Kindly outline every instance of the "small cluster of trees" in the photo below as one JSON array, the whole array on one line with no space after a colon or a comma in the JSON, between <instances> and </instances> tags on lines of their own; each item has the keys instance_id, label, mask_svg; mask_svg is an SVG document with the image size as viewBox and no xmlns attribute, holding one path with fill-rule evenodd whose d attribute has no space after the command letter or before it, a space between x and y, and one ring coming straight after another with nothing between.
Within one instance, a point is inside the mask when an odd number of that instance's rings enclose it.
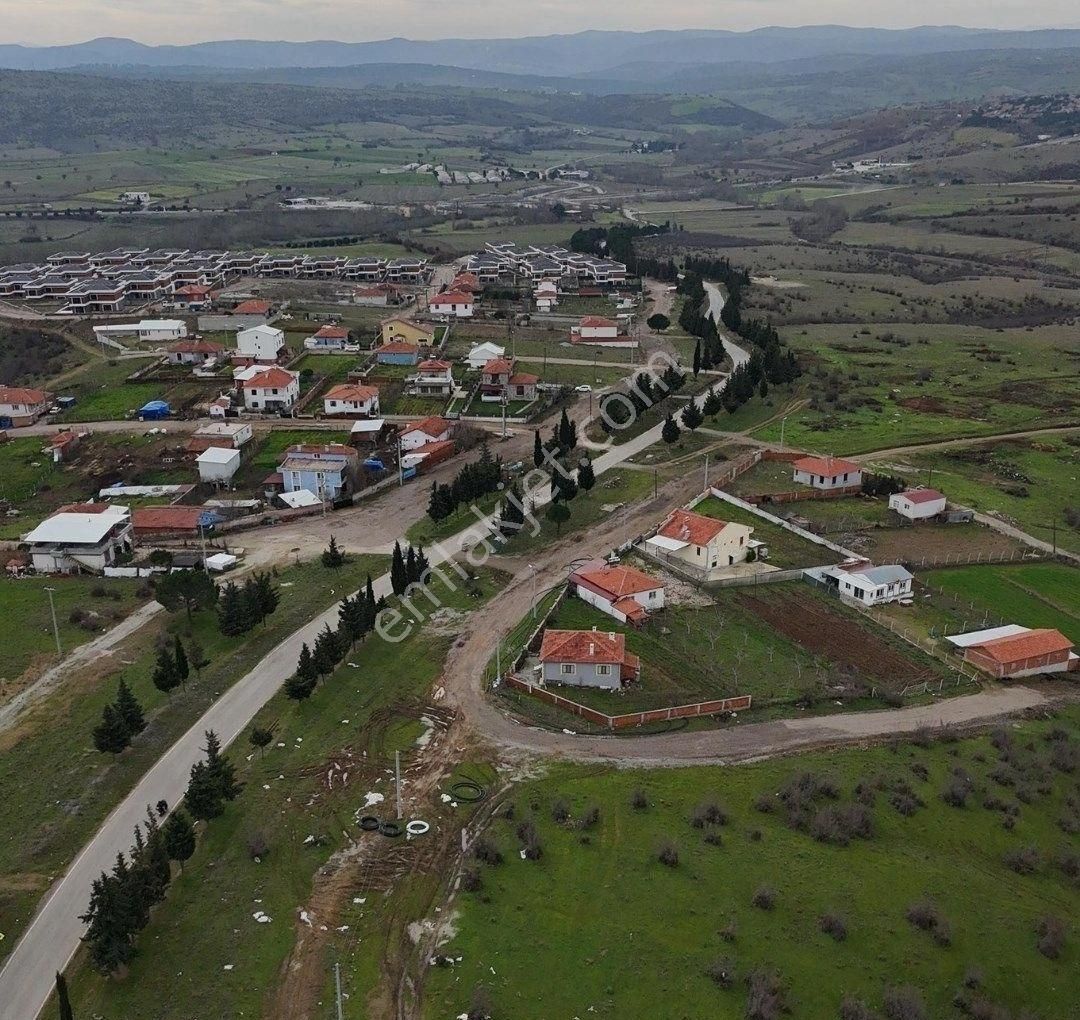
<instances>
[{"instance_id":1,"label":"small cluster of trees","mask_svg":"<svg viewBox=\"0 0 1080 1020\"><path fill-rule=\"evenodd\" d=\"M145 824L135 826L133 844L127 855L119 852L112 872L104 872L93 882L87 912L79 917L87 927L82 939L87 945L92 966L104 975L122 974L136 952L136 936L149 923L151 909L164 899L172 877L171 861L182 867L196 850L196 836L191 816L206 821L223 813L225 802L235 799L242 787L236 779L233 766L221 756L219 741L211 730L206 735L205 759L193 766L185 801L187 811L179 808L161 824L168 811L166 801L159 801L155 809L147 807Z\"/></svg>"},{"instance_id":2,"label":"small cluster of trees","mask_svg":"<svg viewBox=\"0 0 1080 1020\"><path fill-rule=\"evenodd\" d=\"M601 402L601 425L607 433L625 427L648 409L660 403L681 390L685 384L686 376L670 363L657 381L650 373L643 372L638 374L628 392L616 391L609 392Z\"/></svg>"},{"instance_id":3,"label":"small cluster of trees","mask_svg":"<svg viewBox=\"0 0 1080 1020\"><path fill-rule=\"evenodd\" d=\"M121 678L118 687L116 699L111 703L104 706L101 720L93 731L93 740L95 748L102 752L118 754L130 746L133 738L144 729L146 725L143 709L125 680Z\"/></svg>"},{"instance_id":4,"label":"small cluster of trees","mask_svg":"<svg viewBox=\"0 0 1080 1020\"><path fill-rule=\"evenodd\" d=\"M245 633L274 613L280 601L280 594L268 573L257 573L245 580L242 587L231 581L222 589L217 601L218 620L220 632L227 636L238 636Z\"/></svg>"},{"instance_id":5,"label":"small cluster of trees","mask_svg":"<svg viewBox=\"0 0 1080 1020\"><path fill-rule=\"evenodd\" d=\"M178 634L171 645L166 642L160 644L152 678L155 688L168 695L178 686L185 684L193 667L198 673L208 662L202 647L193 641L186 650Z\"/></svg>"},{"instance_id":6,"label":"small cluster of trees","mask_svg":"<svg viewBox=\"0 0 1080 1020\"><path fill-rule=\"evenodd\" d=\"M312 696L320 679L332 674L346 653L374 629L381 603L375 598L371 579L369 574L365 589L343 599L339 606L339 621L336 630L326 625L316 638L313 649L305 642L302 646L295 672L285 683L285 692L288 698L301 702ZM270 740L270 730L253 730L250 740L254 745L261 748Z\"/></svg>"},{"instance_id":7,"label":"small cluster of trees","mask_svg":"<svg viewBox=\"0 0 1080 1020\"><path fill-rule=\"evenodd\" d=\"M630 272L638 273L638 261L634 251L634 242L636 238L667 233L673 228L670 221L660 225L652 224L619 224L606 227L594 227L580 228L573 233L570 240L570 250L577 252L612 258L625 264Z\"/></svg>"},{"instance_id":8,"label":"small cluster of trees","mask_svg":"<svg viewBox=\"0 0 1080 1020\"><path fill-rule=\"evenodd\" d=\"M173 571L156 576L153 585L155 599L170 612L177 612L180 608L184 608L190 623L194 611L211 608L216 605L219 595L217 586L205 571L201 570L188 569Z\"/></svg>"},{"instance_id":9,"label":"small cluster of trees","mask_svg":"<svg viewBox=\"0 0 1080 1020\"><path fill-rule=\"evenodd\" d=\"M460 505L479 498L498 489L502 482L502 459L492 456L485 443L477 460L463 466L450 484L432 484L427 515L434 521L440 521L451 515Z\"/></svg>"},{"instance_id":10,"label":"small cluster of trees","mask_svg":"<svg viewBox=\"0 0 1080 1020\"><path fill-rule=\"evenodd\" d=\"M410 543L403 553L400 543L396 541L393 552L390 575L391 579L391 588L395 595L401 596L411 584L421 582L430 565L422 546L415 549Z\"/></svg>"}]
</instances>

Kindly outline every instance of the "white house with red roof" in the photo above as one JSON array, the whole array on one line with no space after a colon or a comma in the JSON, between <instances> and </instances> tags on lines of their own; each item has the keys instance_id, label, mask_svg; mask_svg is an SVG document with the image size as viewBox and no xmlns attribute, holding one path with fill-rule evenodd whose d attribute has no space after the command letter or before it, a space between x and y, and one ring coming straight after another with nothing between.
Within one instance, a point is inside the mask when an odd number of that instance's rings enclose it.
<instances>
[{"instance_id":1,"label":"white house with red roof","mask_svg":"<svg viewBox=\"0 0 1080 1020\"><path fill-rule=\"evenodd\" d=\"M572 589L579 598L622 623L630 623L636 626L643 624L649 611L663 608L665 601L665 589L662 582L631 566L620 564L609 564L601 560L589 563L575 570L568 578Z\"/></svg>"},{"instance_id":2,"label":"white house with red roof","mask_svg":"<svg viewBox=\"0 0 1080 1020\"><path fill-rule=\"evenodd\" d=\"M404 451L413 451L429 444L450 440L451 426L449 421L440 417L433 416L406 425L399 435L400 448Z\"/></svg>"},{"instance_id":3,"label":"white house with red roof","mask_svg":"<svg viewBox=\"0 0 1080 1020\"><path fill-rule=\"evenodd\" d=\"M901 516L911 521L924 520L935 517L944 512L946 508L946 497L939 491L927 488L917 488L890 495L888 502L889 508Z\"/></svg>"},{"instance_id":4,"label":"white house with red roof","mask_svg":"<svg viewBox=\"0 0 1080 1020\"><path fill-rule=\"evenodd\" d=\"M374 416L379 415L379 391L378 387L354 383L347 383L334 386L324 394L324 410L327 415L351 415Z\"/></svg>"},{"instance_id":5,"label":"white house with red roof","mask_svg":"<svg viewBox=\"0 0 1080 1020\"><path fill-rule=\"evenodd\" d=\"M419 363L417 374L409 380L410 391L415 395L426 396L449 396L455 391L455 383L452 372L452 362L441 359L427 359Z\"/></svg>"},{"instance_id":6,"label":"white house with red roof","mask_svg":"<svg viewBox=\"0 0 1080 1020\"><path fill-rule=\"evenodd\" d=\"M474 317L475 299L472 293L462 290L444 291L432 297L429 302L429 310L432 314L452 318L465 318Z\"/></svg>"},{"instance_id":7,"label":"white house with red roof","mask_svg":"<svg viewBox=\"0 0 1080 1020\"><path fill-rule=\"evenodd\" d=\"M704 571L745 562L751 548L756 548L752 538L753 529L745 525L704 516L685 509L675 509L663 522L655 535L646 540L646 546L653 552L684 563L691 567Z\"/></svg>"},{"instance_id":8,"label":"white house with red roof","mask_svg":"<svg viewBox=\"0 0 1080 1020\"><path fill-rule=\"evenodd\" d=\"M1018 678L1046 673L1070 672L1080 668L1080 659L1074 650L1074 642L1056 629L1032 629L1018 625L1005 626L952 636L946 639L960 651L966 660L992 676L999 678Z\"/></svg>"},{"instance_id":9,"label":"white house with red roof","mask_svg":"<svg viewBox=\"0 0 1080 1020\"><path fill-rule=\"evenodd\" d=\"M806 456L793 461L793 480L798 483L807 485L825 491L850 488L860 488L862 483L862 470L859 465L851 461L830 457Z\"/></svg>"},{"instance_id":10,"label":"white house with red roof","mask_svg":"<svg viewBox=\"0 0 1080 1020\"><path fill-rule=\"evenodd\" d=\"M515 358L493 358L483 366L480 389L481 400L486 402L506 400L511 401L535 400L538 392L539 376L517 371Z\"/></svg>"},{"instance_id":11,"label":"white house with red roof","mask_svg":"<svg viewBox=\"0 0 1080 1020\"><path fill-rule=\"evenodd\" d=\"M259 411L287 411L292 409L299 397L299 374L279 367L275 366L260 371L239 383L243 393L245 406L248 410Z\"/></svg>"},{"instance_id":12,"label":"white house with red roof","mask_svg":"<svg viewBox=\"0 0 1080 1020\"><path fill-rule=\"evenodd\" d=\"M51 404L52 393L40 389L23 387L0 386L0 419L8 419L10 427L18 427L32 424L45 414Z\"/></svg>"},{"instance_id":13,"label":"white house with red roof","mask_svg":"<svg viewBox=\"0 0 1080 1020\"><path fill-rule=\"evenodd\" d=\"M637 348L637 340L627 334L620 334L619 322L602 316L589 315L582 317L578 325L571 326L570 339L571 344L598 346L610 348Z\"/></svg>"},{"instance_id":14,"label":"white house with red roof","mask_svg":"<svg viewBox=\"0 0 1080 1020\"><path fill-rule=\"evenodd\" d=\"M640 677L640 658L627 651L625 636L614 632L562 630L547 629L543 636L539 657L543 682L574 686L616 690Z\"/></svg>"},{"instance_id":15,"label":"white house with red roof","mask_svg":"<svg viewBox=\"0 0 1080 1020\"><path fill-rule=\"evenodd\" d=\"M175 365L201 365L207 361L218 358L224 353L225 349L223 345L197 338L181 340L169 346L166 356L168 363Z\"/></svg>"},{"instance_id":16,"label":"white house with red roof","mask_svg":"<svg viewBox=\"0 0 1080 1020\"><path fill-rule=\"evenodd\" d=\"M331 324L327 324L320 327L315 333L304 340L305 349L314 353L359 351L359 345L350 342L349 330L345 327Z\"/></svg>"}]
</instances>

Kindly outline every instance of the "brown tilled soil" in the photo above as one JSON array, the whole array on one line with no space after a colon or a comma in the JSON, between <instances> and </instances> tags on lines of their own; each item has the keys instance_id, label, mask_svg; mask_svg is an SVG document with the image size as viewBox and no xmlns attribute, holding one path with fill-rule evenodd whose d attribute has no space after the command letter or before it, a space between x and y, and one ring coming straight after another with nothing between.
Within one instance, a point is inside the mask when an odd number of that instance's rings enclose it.
<instances>
[{"instance_id":1,"label":"brown tilled soil","mask_svg":"<svg viewBox=\"0 0 1080 1020\"><path fill-rule=\"evenodd\" d=\"M893 685L898 683L902 686L929 678L929 671L854 619L831 609L809 592L792 592L759 594L740 593L738 599L741 604L794 642L811 651L868 678Z\"/></svg>"}]
</instances>

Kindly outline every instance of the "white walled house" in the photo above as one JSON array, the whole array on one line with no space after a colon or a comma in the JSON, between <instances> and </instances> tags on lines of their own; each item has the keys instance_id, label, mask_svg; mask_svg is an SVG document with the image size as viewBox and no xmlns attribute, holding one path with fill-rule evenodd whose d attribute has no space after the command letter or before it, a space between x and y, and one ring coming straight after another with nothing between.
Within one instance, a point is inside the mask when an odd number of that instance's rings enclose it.
<instances>
[{"instance_id":1,"label":"white walled house","mask_svg":"<svg viewBox=\"0 0 1080 1020\"><path fill-rule=\"evenodd\" d=\"M889 508L904 518L914 521L932 518L944 512L946 508L946 497L937 490L922 488L891 494L888 501Z\"/></svg>"},{"instance_id":2,"label":"white walled house","mask_svg":"<svg viewBox=\"0 0 1080 1020\"><path fill-rule=\"evenodd\" d=\"M477 371L481 371L490 360L501 359L505 356L505 348L492 342L486 342L475 345L469 352L465 359L470 369Z\"/></svg>"},{"instance_id":3,"label":"white walled house","mask_svg":"<svg viewBox=\"0 0 1080 1020\"><path fill-rule=\"evenodd\" d=\"M0 419L9 419L12 427L31 425L47 412L52 400L52 394L46 391L33 388L0 386Z\"/></svg>"},{"instance_id":4,"label":"white walled house","mask_svg":"<svg viewBox=\"0 0 1080 1020\"><path fill-rule=\"evenodd\" d=\"M670 514L653 537L646 540L646 544L662 555L681 561L687 565L704 571L745 562L753 545L751 537L754 529L744 525L712 518L682 509L677 509Z\"/></svg>"},{"instance_id":5,"label":"white walled house","mask_svg":"<svg viewBox=\"0 0 1080 1020\"><path fill-rule=\"evenodd\" d=\"M861 487L862 481L862 468L854 462L836 458L807 456L793 462L793 480L797 483L803 484L822 490L830 490Z\"/></svg>"},{"instance_id":6,"label":"white walled house","mask_svg":"<svg viewBox=\"0 0 1080 1020\"><path fill-rule=\"evenodd\" d=\"M258 325L237 332L236 356L262 363L271 363L276 362L285 346L284 330L266 325Z\"/></svg>"},{"instance_id":7,"label":"white walled house","mask_svg":"<svg viewBox=\"0 0 1080 1020\"><path fill-rule=\"evenodd\" d=\"M468 318L474 316L475 300L471 293L460 291L447 291L432 297L429 302L429 310L432 314L454 318Z\"/></svg>"},{"instance_id":8,"label":"white walled house","mask_svg":"<svg viewBox=\"0 0 1080 1020\"><path fill-rule=\"evenodd\" d=\"M615 340L618 336L618 324L614 320L599 316L584 316L573 330L581 339L608 339Z\"/></svg>"},{"instance_id":9,"label":"white walled house","mask_svg":"<svg viewBox=\"0 0 1080 1020\"><path fill-rule=\"evenodd\" d=\"M241 383L245 406L248 410L261 411L287 411L292 409L299 397L299 374L276 367L271 367L260 371Z\"/></svg>"},{"instance_id":10,"label":"white walled house","mask_svg":"<svg viewBox=\"0 0 1080 1020\"><path fill-rule=\"evenodd\" d=\"M602 561L594 561L574 571L569 578L573 590L579 598L622 623L642 625L649 611L663 609L665 602L664 583L633 567L619 564L612 565Z\"/></svg>"},{"instance_id":11,"label":"white walled house","mask_svg":"<svg viewBox=\"0 0 1080 1020\"><path fill-rule=\"evenodd\" d=\"M336 385L324 394L324 410L327 415L357 415L371 416L379 414L379 391L377 387L351 383Z\"/></svg>"},{"instance_id":12,"label":"white walled house","mask_svg":"<svg viewBox=\"0 0 1080 1020\"><path fill-rule=\"evenodd\" d=\"M314 334L306 338L304 342L305 349L315 353L338 352L353 352L359 350L359 345L350 341L349 330L343 327L334 325L324 325Z\"/></svg>"},{"instance_id":13,"label":"white walled house","mask_svg":"<svg viewBox=\"0 0 1080 1020\"><path fill-rule=\"evenodd\" d=\"M201 481L216 484L227 484L232 478L240 467L241 457L239 449L219 447L208 448L197 456L196 461Z\"/></svg>"},{"instance_id":14,"label":"white walled house","mask_svg":"<svg viewBox=\"0 0 1080 1020\"><path fill-rule=\"evenodd\" d=\"M137 327L137 335L140 342L157 343L185 339L188 335L187 325L183 320L173 319L149 319L140 321Z\"/></svg>"},{"instance_id":15,"label":"white walled house","mask_svg":"<svg viewBox=\"0 0 1080 1020\"><path fill-rule=\"evenodd\" d=\"M451 362L439 359L427 359L419 363L417 375L410 380L409 386L410 392L422 396L449 396L454 392L455 384L453 377Z\"/></svg>"},{"instance_id":16,"label":"white walled house","mask_svg":"<svg viewBox=\"0 0 1080 1020\"><path fill-rule=\"evenodd\" d=\"M874 566L864 560L855 560L821 569L820 574L825 583L837 589L841 597L858 602L865 606L873 606L911 597L913 575L901 565Z\"/></svg>"},{"instance_id":17,"label":"white walled house","mask_svg":"<svg viewBox=\"0 0 1080 1020\"><path fill-rule=\"evenodd\" d=\"M442 418L434 416L406 425L400 434L399 439L400 446L403 451L411 451L432 443L445 441L450 438L451 426L449 422Z\"/></svg>"},{"instance_id":18,"label":"white walled house","mask_svg":"<svg viewBox=\"0 0 1080 1020\"><path fill-rule=\"evenodd\" d=\"M28 546L34 570L44 573L79 573L85 571L97 573L114 564L119 557L131 551L134 543L131 517L129 507L103 503L74 504L62 508L24 537L23 542Z\"/></svg>"}]
</instances>

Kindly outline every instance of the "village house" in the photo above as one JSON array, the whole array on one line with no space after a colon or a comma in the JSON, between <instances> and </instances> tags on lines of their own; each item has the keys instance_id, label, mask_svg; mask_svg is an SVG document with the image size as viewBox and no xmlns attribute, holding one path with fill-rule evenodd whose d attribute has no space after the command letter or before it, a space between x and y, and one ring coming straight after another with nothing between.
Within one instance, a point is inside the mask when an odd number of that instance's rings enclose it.
<instances>
[{"instance_id":1,"label":"village house","mask_svg":"<svg viewBox=\"0 0 1080 1020\"><path fill-rule=\"evenodd\" d=\"M375 356L377 364L382 364L412 366L418 363L420 351L420 346L402 341L395 341L377 348Z\"/></svg>"},{"instance_id":2,"label":"village house","mask_svg":"<svg viewBox=\"0 0 1080 1020\"><path fill-rule=\"evenodd\" d=\"M208 361L213 360L223 355L225 349L223 345L200 339L187 339L176 342L167 348L167 360L170 365L201 365Z\"/></svg>"},{"instance_id":3,"label":"village house","mask_svg":"<svg viewBox=\"0 0 1080 1020\"><path fill-rule=\"evenodd\" d=\"M369 307L383 307L399 304L401 300L401 294L397 287L390 284L376 284L372 286L356 288L353 292L353 304Z\"/></svg>"},{"instance_id":4,"label":"village house","mask_svg":"<svg viewBox=\"0 0 1080 1020\"><path fill-rule=\"evenodd\" d=\"M429 310L432 314L452 318L468 318L474 315L475 300L472 294L461 291L446 291L431 298L429 302Z\"/></svg>"},{"instance_id":5,"label":"village house","mask_svg":"<svg viewBox=\"0 0 1080 1020\"><path fill-rule=\"evenodd\" d=\"M582 317L578 325L572 328L573 333L582 340L615 340L618 336L618 325L616 321L600 316L589 315Z\"/></svg>"},{"instance_id":6,"label":"village house","mask_svg":"<svg viewBox=\"0 0 1080 1020\"><path fill-rule=\"evenodd\" d=\"M532 293L537 312L552 312L558 304L558 285L552 281L545 280L538 283Z\"/></svg>"},{"instance_id":7,"label":"village house","mask_svg":"<svg viewBox=\"0 0 1080 1020\"><path fill-rule=\"evenodd\" d=\"M478 294L483 290L483 286L475 273L468 271L457 273L447 288L448 291L461 292L474 295Z\"/></svg>"},{"instance_id":8,"label":"village house","mask_svg":"<svg viewBox=\"0 0 1080 1020\"><path fill-rule=\"evenodd\" d=\"M646 540L646 544L662 556L668 557L703 571L745 562L751 549L757 548L752 538L753 529L745 525L712 518L683 509L675 509L663 522L655 535Z\"/></svg>"},{"instance_id":9,"label":"village house","mask_svg":"<svg viewBox=\"0 0 1080 1020\"><path fill-rule=\"evenodd\" d=\"M359 415L370 416L379 414L379 391L377 387L353 383L335 385L324 396L324 410L327 415Z\"/></svg>"},{"instance_id":10,"label":"village house","mask_svg":"<svg viewBox=\"0 0 1080 1020\"><path fill-rule=\"evenodd\" d=\"M322 326L316 333L304 339L304 349L317 353L340 351L359 351L359 345L350 342L349 330L341 326L328 324Z\"/></svg>"},{"instance_id":11,"label":"village house","mask_svg":"<svg viewBox=\"0 0 1080 1020\"><path fill-rule=\"evenodd\" d=\"M413 394L421 396L449 396L454 392L455 384L452 373L452 364L448 361L437 359L428 359L419 363L417 375L410 380L409 389Z\"/></svg>"},{"instance_id":12,"label":"village house","mask_svg":"<svg viewBox=\"0 0 1080 1020\"><path fill-rule=\"evenodd\" d=\"M1046 673L1058 673L1080 669L1080 659L1074 651L1074 642L1055 629L1031 629L1017 625L1008 625L955 636L945 639L962 651L965 660L995 678L1019 678Z\"/></svg>"},{"instance_id":13,"label":"village house","mask_svg":"<svg viewBox=\"0 0 1080 1020\"><path fill-rule=\"evenodd\" d=\"M636 626L643 624L649 611L663 609L665 601L665 590L662 582L633 567L620 564L609 564L601 560L586 564L570 574L569 580L576 596L622 623L628 622Z\"/></svg>"},{"instance_id":14,"label":"village house","mask_svg":"<svg viewBox=\"0 0 1080 1020\"><path fill-rule=\"evenodd\" d=\"M841 597L856 601L867 607L911 598L913 575L901 565L872 566L867 560L850 560L837 565L823 568L819 572L822 580L830 587L838 591Z\"/></svg>"},{"instance_id":15,"label":"village house","mask_svg":"<svg viewBox=\"0 0 1080 1020\"><path fill-rule=\"evenodd\" d=\"M563 630L547 629L544 634L539 655L543 682L548 683L613 690L637 679L640 674L640 659L625 649L625 635L612 632Z\"/></svg>"},{"instance_id":16,"label":"village house","mask_svg":"<svg viewBox=\"0 0 1080 1020\"><path fill-rule=\"evenodd\" d=\"M860 466L850 461L829 457L806 456L793 461L793 480L798 483L807 485L826 491L845 489L860 489L862 482L862 471Z\"/></svg>"},{"instance_id":17,"label":"village house","mask_svg":"<svg viewBox=\"0 0 1080 1020\"><path fill-rule=\"evenodd\" d=\"M257 363L270 364L277 362L286 349L284 330L266 325L258 325L238 331L236 336L237 342L235 357Z\"/></svg>"},{"instance_id":18,"label":"village house","mask_svg":"<svg viewBox=\"0 0 1080 1020\"><path fill-rule=\"evenodd\" d=\"M140 342L157 343L182 339L187 337L188 333L187 325L183 320L175 319L145 319L137 323L136 334Z\"/></svg>"},{"instance_id":19,"label":"village house","mask_svg":"<svg viewBox=\"0 0 1080 1020\"><path fill-rule=\"evenodd\" d=\"M212 289L209 285L197 284L185 284L175 290L172 297L173 303L180 307L193 311L201 311L210 307L212 299Z\"/></svg>"},{"instance_id":20,"label":"village house","mask_svg":"<svg viewBox=\"0 0 1080 1020\"><path fill-rule=\"evenodd\" d=\"M51 405L53 395L49 392L35 388L0 386L0 423L5 427L19 427L33 424L46 413Z\"/></svg>"},{"instance_id":21,"label":"village house","mask_svg":"<svg viewBox=\"0 0 1080 1020\"><path fill-rule=\"evenodd\" d=\"M481 400L486 402L506 400L510 401L533 400L537 397L539 377L535 375L517 372L515 359L495 358L486 363L483 368L480 388Z\"/></svg>"},{"instance_id":22,"label":"village house","mask_svg":"<svg viewBox=\"0 0 1080 1020\"><path fill-rule=\"evenodd\" d=\"M216 524L224 520L219 513L204 507L183 505L139 507L130 513L135 537L138 542L151 542L156 539L196 539L210 532Z\"/></svg>"},{"instance_id":23,"label":"village house","mask_svg":"<svg viewBox=\"0 0 1080 1020\"><path fill-rule=\"evenodd\" d=\"M204 482L218 485L227 484L233 478L240 466L241 456L239 449L211 446L199 454L196 459L200 480Z\"/></svg>"},{"instance_id":24,"label":"village house","mask_svg":"<svg viewBox=\"0 0 1080 1020\"><path fill-rule=\"evenodd\" d=\"M451 432L451 423L441 417L433 416L406 425L402 430L399 436L400 447L404 451L412 451L432 443L449 441Z\"/></svg>"},{"instance_id":25,"label":"village house","mask_svg":"<svg viewBox=\"0 0 1080 1020\"><path fill-rule=\"evenodd\" d=\"M471 348L465 360L471 370L481 371L490 360L503 358L505 354L505 348L492 342L488 341L476 345Z\"/></svg>"},{"instance_id":26,"label":"village house","mask_svg":"<svg viewBox=\"0 0 1080 1020\"><path fill-rule=\"evenodd\" d=\"M383 321L380 325L380 336L382 345L397 341L403 341L410 344L423 345L430 345L434 343L435 337L434 327L408 319L395 317Z\"/></svg>"},{"instance_id":27,"label":"village house","mask_svg":"<svg viewBox=\"0 0 1080 1020\"><path fill-rule=\"evenodd\" d=\"M131 552L133 545L133 530L129 507L103 503L86 503L64 506L25 536L22 541L28 548L34 570L43 573L79 573L84 571L98 573L115 564L117 559Z\"/></svg>"},{"instance_id":28,"label":"village house","mask_svg":"<svg viewBox=\"0 0 1080 1020\"><path fill-rule=\"evenodd\" d=\"M275 366L258 372L241 383L245 406L248 410L281 412L291 410L299 398L299 374Z\"/></svg>"},{"instance_id":29,"label":"village house","mask_svg":"<svg viewBox=\"0 0 1080 1020\"><path fill-rule=\"evenodd\" d=\"M901 516L912 521L924 520L935 517L945 512L946 506L946 497L939 491L927 488L917 488L890 495L888 501L889 508Z\"/></svg>"},{"instance_id":30,"label":"village house","mask_svg":"<svg viewBox=\"0 0 1080 1020\"><path fill-rule=\"evenodd\" d=\"M284 493L304 491L310 492L321 501L332 501L350 490L354 483L358 461L358 453L354 448L340 444L298 444L289 448L278 468Z\"/></svg>"},{"instance_id":31,"label":"village house","mask_svg":"<svg viewBox=\"0 0 1080 1020\"><path fill-rule=\"evenodd\" d=\"M185 453L196 454L212 447L238 450L253 438L253 429L249 423L237 422L212 422L198 428L191 436L185 446Z\"/></svg>"}]
</instances>

